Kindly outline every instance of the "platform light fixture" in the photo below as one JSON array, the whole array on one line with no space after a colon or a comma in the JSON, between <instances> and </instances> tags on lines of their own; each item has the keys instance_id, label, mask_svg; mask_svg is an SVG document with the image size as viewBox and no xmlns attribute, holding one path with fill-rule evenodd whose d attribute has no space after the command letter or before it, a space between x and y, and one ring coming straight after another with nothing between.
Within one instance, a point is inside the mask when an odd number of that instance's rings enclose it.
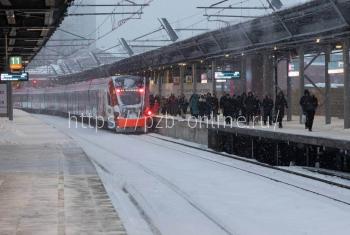
<instances>
[{"instance_id":1,"label":"platform light fixture","mask_svg":"<svg viewBox=\"0 0 350 235\"><path fill-rule=\"evenodd\" d=\"M47 31L50 29L48 28L27 28L27 31Z\"/></svg>"},{"instance_id":2,"label":"platform light fixture","mask_svg":"<svg viewBox=\"0 0 350 235\"><path fill-rule=\"evenodd\" d=\"M319 38L317 38L316 41L316 43L320 43L321 39Z\"/></svg>"},{"instance_id":3,"label":"platform light fixture","mask_svg":"<svg viewBox=\"0 0 350 235\"><path fill-rule=\"evenodd\" d=\"M225 54L226 59L227 58L231 56L229 54Z\"/></svg>"},{"instance_id":4,"label":"platform light fixture","mask_svg":"<svg viewBox=\"0 0 350 235\"><path fill-rule=\"evenodd\" d=\"M344 47L340 44L338 44L334 47L337 49L342 49Z\"/></svg>"},{"instance_id":5,"label":"platform light fixture","mask_svg":"<svg viewBox=\"0 0 350 235\"><path fill-rule=\"evenodd\" d=\"M274 50L276 51L278 49L277 46L274 46Z\"/></svg>"}]
</instances>

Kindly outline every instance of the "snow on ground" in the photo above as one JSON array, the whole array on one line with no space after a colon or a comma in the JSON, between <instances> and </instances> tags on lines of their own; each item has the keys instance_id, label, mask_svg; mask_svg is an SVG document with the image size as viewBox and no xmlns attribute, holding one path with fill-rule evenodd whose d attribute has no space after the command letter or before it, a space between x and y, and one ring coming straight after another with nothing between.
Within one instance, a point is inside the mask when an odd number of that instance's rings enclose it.
<instances>
[{"instance_id":1,"label":"snow on ground","mask_svg":"<svg viewBox=\"0 0 350 235\"><path fill-rule=\"evenodd\" d=\"M319 169L310 167L290 166L292 167L279 167L295 172L323 179L333 182L338 183L345 185L350 186L350 173L348 173L336 171L321 169L320 168L321 172L325 171L335 175L328 175L316 172Z\"/></svg>"},{"instance_id":2,"label":"snow on ground","mask_svg":"<svg viewBox=\"0 0 350 235\"><path fill-rule=\"evenodd\" d=\"M332 182L339 183L345 185L350 186L350 175L349 173L333 171L328 170L334 174L341 176L344 176L344 178L339 177L330 175L320 174L316 172L313 172L303 167L295 166L279 166L279 168L284 169L286 169L293 172L299 173L310 176L325 180ZM166 140L198 148L205 150L214 151L206 146L197 143L191 142L185 140L164 136L155 133L151 133L146 136L151 137L160 138ZM222 154L228 157L234 156L235 158L239 158L245 161L254 162L258 162L254 159L249 159L230 154L224 152L219 153ZM314 170L318 170L315 167ZM312 169L311 166L310 169Z\"/></svg>"},{"instance_id":3,"label":"snow on ground","mask_svg":"<svg viewBox=\"0 0 350 235\"><path fill-rule=\"evenodd\" d=\"M67 144L71 141L63 136L57 135L57 133L51 129L43 128L43 124L36 118L23 111L14 109L14 120L12 121L5 117L0 117L0 145L22 145L43 144L41 135L44 130L47 137L45 144Z\"/></svg>"},{"instance_id":4,"label":"snow on ground","mask_svg":"<svg viewBox=\"0 0 350 235\"><path fill-rule=\"evenodd\" d=\"M137 211L154 234L186 234L199 234L280 235L318 234L316 235L345 234L350 230L350 206L326 197L333 197L350 203L350 191L274 170L205 152L152 138L146 135L137 136L117 134L106 131L96 131L92 129L75 128L69 129L67 120L62 118L45 116L37 116L75 139L82 147L98 167L104 182L110 192L114 190L115 195L124 194L124 201L111 196L117 208L124 208L120 212L122 219L127 218L126 228L130 234L143 234L147 232L144 224L135 229L140 219L134 212ZM323 195L318 195L295 187L296 186L310 190ZM125 203L126 196L132 203ZM288 185L274 180L290 183Z\"/></svg>"}]
</instances>

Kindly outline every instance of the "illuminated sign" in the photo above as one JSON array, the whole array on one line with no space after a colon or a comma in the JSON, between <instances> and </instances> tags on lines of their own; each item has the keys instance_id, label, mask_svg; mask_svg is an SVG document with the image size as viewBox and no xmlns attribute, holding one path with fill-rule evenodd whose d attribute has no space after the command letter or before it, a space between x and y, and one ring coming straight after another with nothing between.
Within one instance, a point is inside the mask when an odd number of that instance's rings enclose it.
<instances>
[{"instance_id":1,"label":"illuminated sign","mask_svg":"<svg viewBox=\"0 0 350 235\"><path fill-rule=\"evenodd\" d=\"M9 63L11 71L12 70L21 70L23 67L22 62L22 58L19 56L13 56L9 58Z\"/></svg>"},{"instance_id":2,"label":"illuminated sign","mask_svg":"<svg viewBox=\"0 0 350 235\"><path fill-rule=\"evenodd\" d=\"M240 72L238 71L223 71L221 72L215 72L215 79L218 80L227 80L236 79L240 79Z\"/></svg>"},{"instance_id":3,"label":"illuminated sign","mask_svg":"<svg viewBox=\"0 0 350 235\"><path fill-rule=\"evenodd\" d=\"M29 79L29 75L26 71L25 73L1 73L0 81L28 81Z\"/></svg>"}]
</instances>

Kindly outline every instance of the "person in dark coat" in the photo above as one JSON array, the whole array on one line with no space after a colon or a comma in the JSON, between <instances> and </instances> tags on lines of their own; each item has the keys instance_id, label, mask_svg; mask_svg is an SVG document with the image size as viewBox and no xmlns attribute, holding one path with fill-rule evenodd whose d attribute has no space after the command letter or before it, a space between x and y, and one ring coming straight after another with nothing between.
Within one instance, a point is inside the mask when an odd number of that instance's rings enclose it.
<instances>
[{"instance_id":1,"label":"person in dark coat","mask_svg":"<svg viewBox=\"0 0 350 235\"><path fill-rule=\"evenodd\" d=\"M281 91L277 94L275 106L277 118L276 116L276 122L278 122L279 126L279 128L283 128L282 122L285 114L285 108L289 109L288 108L288 105L283 92Z\"/></svg>"},{"instance_id":2,"label":"person in dark coat","mask_svg":"<svg viewBox=\"0 0 350 235\"><path fill-rule=\"evenodd\" d=\"M263 111L263 121L264 125L266 125L268 120L270 126L271 124L272 126L272 116L273 106L274 104L272 98L268 95L266 95L262 103Z\"/></svg>"},{"instance_id":3,"label":"person in dark coat","mask_svg":"<svg viewBox=\"0 0 350 235\"><path fill-rule=\"evenodd\" d=\"M206 103L206 107L205 114L208 118L209 121L211 119L211 115L213 110L212 97L211 93L207 93L206 98L205 96Z\"/></svg>"},{"instance_id":4,"label":"person in dark coat","mask_svg":"<svg viewBox=\"0 0 350 235\"><path fill-rule=\"evenodd\" d=\"M219 113L219 102L217 97L215 93L214 93L212 97L212 107L213 117L216 121Z\"/></svg>"},{"instance_id":5,"label":"person in dark coat","mask_svg":"<svg viewBox=\"0 0 350 235\"><path fill-rule=\"evenodd\" d=\"M188 107L188 103L184 94L183 94L179 97L178 101L179 105L180 116L184 118L186 117L187 109Z\"/></svg>"},{"instance_id":6,"label":"person in dark coat","mask_svg":"<svg viewBox=\"0 0 350 235\"><path fill-rule=\"evenodd\" d=\"M199 109L199 116L203 119L206 113L206 108L207 110L206 104L206 100L204 95L201 95L199 99L198 105Z\"/></svg>"},{"instance_id":7,"label":"person in dark coat","mask_svg":"<svg viewBox=\"0 0 350 235\"><path fill-rule=\"evenodd\" d=\"M248 126L251 120L254 121L253 118L255 112L256 106L256 100L252 92L249 92L247 97L245 101L246 117L247 124Z\"/></svg>"},{"instance_id":8,"label":"person in dark coat","mask_svg":"<svg viewBox=\"0 0 350 235\"><path fill-rule=\"evenodd\" d=\"M199 112L199 96L196 94L192 94L192 96L190 98L189 102L190 112L192 116L198 118Z\"/></svg>"},{"instance_id":9,"label":"person in dark coat","mask_svg":"<svg viewBox=\"0 0 350 235\"><path fill-rule=\"evenodd\" d=\"M310 131L312 131L313 123L316 110L318 106L318 102L317 98L313 95L312 96L308 90L305 90L303 98L302 96L299 102L302 108L303 113L307 116L306 117L305 128L309 130Z\"/></svg>"},{"instance_id":10,"label":"person in dark coat","mask_svg":"<svg viewBox=\"0 0 350 235\"><path fill-rule=\"evenodd\" d=\"M236 120L238 118L239 114L239 105L238 100L236 95L233 95L231 98L232 114L233 121L234 120Z\"/></svg>"},{"instance_id":11,"label":"person in dark coat","mask_svg":"<svg viewBox=\"0 0 350 235\"><path fill-rule=\"evenodd\" d=\"M254 109L254 116L260 116L261 112L261 103L258 97L259 96L254 95L255 104Z\"/></svg>"},{"instance_id":12,"label":"person in dark coat","mask_svg":"<svg viewBox=\"0 0 350 235\"><path fill-rule=\"evenodd\" d=\"M223 114L225 118L225 122L228 124L231 124L232 116L233 112L232 99L229 95L230 94L226 94L226 99L224 101L223 106L223 110L224 110Z\"/></svg>"},{"instance_id":13,"label":"person in dark coat","mask_svg":"<svg viewBox=\"0 0 350 235\"><path fill-rule=\"evenodd\" d=\"M226 116L225 113L226 113L224 109L224 104L226 101L227 98L228 100L228 95L224 92L222 96L220 98L219 105L220 105L219 107L221 110L224 117Z\"/></svg>"},{"instance_id":14,"label":"person in dark coat","mask_svg":"<svg viewBox=\"0 0 350 235\"><path fill-rule=\"evenodd\" d=\"M239 100L240 110L240 115L242 116L246 116L246 108L245 103L247 96L245 92L241 95L241 96Z\"/></svg>"},{"instance_id":15,"label":"person in dark coat","mask_svg":"<svg viewBox=\"0 0 350 235\"><path fill-rule=\"evenodd\" d=\"M170 114L170 115L175 116L176 116L178 112L177 111L178 103L177 105L177 100L174 94L171 94L169 98L168 99L168 110Z\"/></svg>"},{"instance_id":16,"label":"person in dark coat","mask_svg":"<svg viewBox=\"0 0 350 235\"><path fill-rule=\"evenodd\" d=\"M229 116L229 98L230 100L229 94L225 93L223 94L225 95L221 97L220 102L220 108L222 109L222 113L224 117Z\"/></svg>"},{"instance_id":17,"label":"person in dark coat","mask_svg":"<svg viewBox=\"0 0 350 235\"><path fill-rule=\"evenodd\" d=\"M160 100L160 102L161 114L164 115L168 112L167 107L167 99L164 97L163 96Z\"/></svg>"}]
</instances>

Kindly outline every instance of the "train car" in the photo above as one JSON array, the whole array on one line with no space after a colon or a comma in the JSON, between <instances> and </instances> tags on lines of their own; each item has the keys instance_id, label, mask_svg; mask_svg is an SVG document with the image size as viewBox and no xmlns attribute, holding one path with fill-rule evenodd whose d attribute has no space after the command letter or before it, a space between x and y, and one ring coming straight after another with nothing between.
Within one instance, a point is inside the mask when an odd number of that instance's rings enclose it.
<instances>
[{"instance_id":1,"label":"train car","mask_svg":"<svg viewBox=\"0 0 350 235\"><path fill-rule=\"evenodd\" d=\"M107 128L116 130L118 132L147 132L147 122L152 114L148 101L149 99L149 93L146 78L128 75L129 76L115 76L107 78L97 79L66 85L44 88L35 88L19 89L14 91L14 107L36 113L46 113L71 117L79 117L83 119L91 119L96 123L102 124Z\"/></svg>"}]
</instances>

